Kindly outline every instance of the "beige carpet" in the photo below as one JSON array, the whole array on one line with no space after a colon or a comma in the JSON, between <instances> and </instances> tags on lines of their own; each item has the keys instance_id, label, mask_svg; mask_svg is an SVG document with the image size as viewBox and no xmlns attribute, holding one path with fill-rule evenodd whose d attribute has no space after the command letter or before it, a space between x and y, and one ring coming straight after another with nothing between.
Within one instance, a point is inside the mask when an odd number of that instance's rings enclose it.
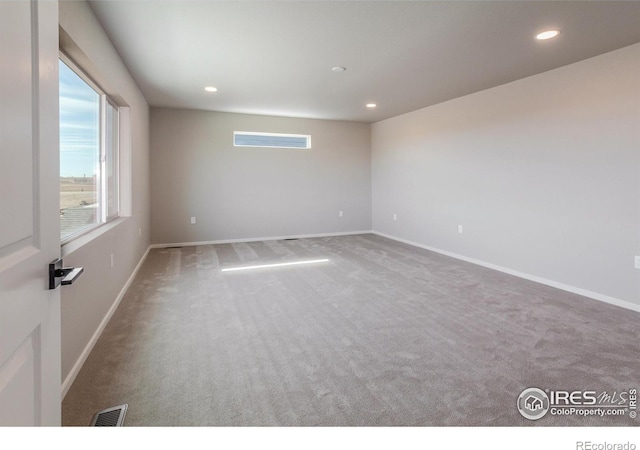
<instances>
[{"instance_id":1,"label":"beige carpet","mask_svg":"<svg viewBox=\"0 0 640 450\"><path fill-rule=\"evenodd\" d=\"M529 387L556 390L588 389L612 393L640 387L640 314L568 293L372 235L276 241L152 250L135 280L63 402L64 425L88 425L96 410L128 402L126 426L294 426L587 425L628 426L640 423L628 417L560 417L548 415L535 422L522 417L515 406L520 392ZM228 266L328 258L326 263L223 273L220 269Z\"/></svg>"}]
</instances>

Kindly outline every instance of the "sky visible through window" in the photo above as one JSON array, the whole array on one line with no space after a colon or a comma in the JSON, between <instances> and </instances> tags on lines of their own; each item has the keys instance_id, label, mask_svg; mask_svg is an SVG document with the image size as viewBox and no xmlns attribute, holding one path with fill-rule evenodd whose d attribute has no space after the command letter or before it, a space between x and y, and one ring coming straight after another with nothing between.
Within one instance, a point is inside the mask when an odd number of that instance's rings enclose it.
<instances>
[{"instance_id":1,"label":"sky visible through window","mask_svg":"<svg viewBox=\"0 0 640 450\"><path fill-rule=\"evenodd\" d=\"M60 103L60 177L92 177L99 172L99 109L100 101L98 93L94 90L67 66L64 62L59 61Z\"/></svg>"}]
</instances>

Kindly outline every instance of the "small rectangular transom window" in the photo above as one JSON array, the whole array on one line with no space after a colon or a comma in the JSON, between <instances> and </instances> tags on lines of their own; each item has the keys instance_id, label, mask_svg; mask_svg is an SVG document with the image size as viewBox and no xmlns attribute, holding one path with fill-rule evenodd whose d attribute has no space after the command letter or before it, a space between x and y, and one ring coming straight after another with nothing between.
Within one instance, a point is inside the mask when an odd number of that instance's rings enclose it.
<instances>
[{"instance_id":1,"label":"small rectangular transom window","mask_svg":"<svg viewBox=\"0 0 640 450\"><path fill-rule=\"evenodd\" d=\"M234 146L239 147L255 147L278 148L308 149L311 148L311 136L307 135L270 133L252 132L246 132L236 131L234 134Z\"/></svg>"}]
</instances>

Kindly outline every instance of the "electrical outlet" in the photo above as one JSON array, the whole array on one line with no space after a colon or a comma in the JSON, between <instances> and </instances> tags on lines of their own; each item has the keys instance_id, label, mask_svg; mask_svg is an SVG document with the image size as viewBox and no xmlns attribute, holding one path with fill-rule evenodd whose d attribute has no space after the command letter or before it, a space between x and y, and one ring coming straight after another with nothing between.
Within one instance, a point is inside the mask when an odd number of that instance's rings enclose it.
<instances>
[{"instance_id":1,"label":"electrical outlet","mask_svg":"<svg viewBox=\"0 0 640 450\"><path fill-rule=\"evenodd\" d=\"M458 225L458 233L461 234L463 233L463 227L462 225Z\"/></svg>"},{"instance_id":2,"label":"electrical outlet","mask_svg":"<svg viewBox=\"0 0 640 450\"><path fill-rule=\"evenodd\" d=\"M193 217L192 215L191 220L191 224L196 224L196 217Z\"/></svg>"},{"instance_id":3,"label":"electrical outlet","mask_svg":"<svg viewBox=\"0 0 640 450\"><path fill-rule=\"evenodd\" d=\"M393 215L393 220L396 221L397 221L397 215L395 212Z\"/></svg>"},{"instance_id":4,"label":"electrical outlet","mask_svg":"<svg viewBox=\"0 0 640 450\"><path fill-rule=\"evenodd\" d=\"M640 256L635 256L635 267L636 269L640 269Z\"/></svg>"},{"instance_id":5,"label":"electrical outlet","mask_svg":"<svg viewBox=\"0 0 640 450\"><path fill-rule=\"evenodd\" d=\"M114 254L111 254L110 257L110 263L112 269L114 266Z\"/></svg>"},{"instance_id":6,"label":"electrical outlet","mask_svg":"<svg viewBox=\"0 0 640 450\"><path fill-rule=\"evenodd\" d=\"M338 216L341 217L343 217L343 211L339 211L339 212Z\"/></svg>"}]
</instances>

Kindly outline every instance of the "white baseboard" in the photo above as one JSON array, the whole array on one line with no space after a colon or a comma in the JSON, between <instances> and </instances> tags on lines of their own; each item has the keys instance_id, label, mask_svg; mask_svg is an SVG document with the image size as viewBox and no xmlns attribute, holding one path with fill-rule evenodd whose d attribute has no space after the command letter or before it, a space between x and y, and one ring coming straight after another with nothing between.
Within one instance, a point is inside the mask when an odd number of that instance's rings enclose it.
<instances>
[{"instance_id":1,"label":"white baseboard","mask_svg":"<svg viewBox=\"0 0 640 450\"><path fill-rule=\"evenodd\" d=\"M486 262L422 244L377 231L372 231L373 234L438 253L447 256L515 276L579 295L637 312L640 312L640 305L634 303L591 291L533 275L528 274Z\"/></svg>"},{"instance_id":2,"label":"white baseboard","mask_svg":"<svg viewBox=\"0 0 640 450\"><path fill-rule=\"evenodd\" d=\"M74 381L105 328L109 321L113 315L141 267L148 255L151 247L148 247L146 251L139 261L131 275L121 290L97 329L67 376L61 386L62 393L61 398L64 399Z\"/></svg>"},{"instance_id":3,"label":"white baseboard","mask_svg":"<svg viewBox=\"0 0 640 450\"><path fill-rule=\"evenodd\" d=\"M372 230L364 230L360 231L327 233L296 235L249 238L224 240L203 241L157 244L152 244L149 248L158 248L181 247L189 246L210 245L220 244L239 243L265 241L275 240L294 239L330 237L366 234L372 234Z\"/></svg>"}]
</instances>

